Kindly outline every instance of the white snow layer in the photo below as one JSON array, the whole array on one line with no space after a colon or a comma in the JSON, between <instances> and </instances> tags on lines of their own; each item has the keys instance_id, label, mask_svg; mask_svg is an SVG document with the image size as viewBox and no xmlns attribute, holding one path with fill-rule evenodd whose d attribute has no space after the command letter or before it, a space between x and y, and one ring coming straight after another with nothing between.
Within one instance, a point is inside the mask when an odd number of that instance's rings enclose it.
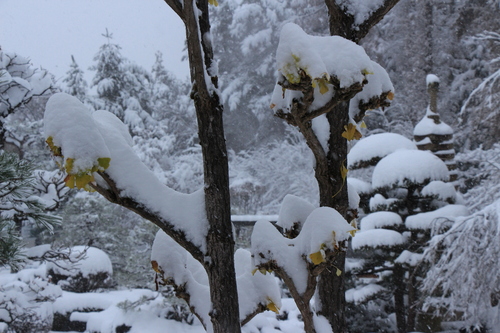
<instances>
[{"instance_id":1,"label":"white snow layer","mask_svg":"<svg viewBox=\"0 0 500 333\"><path fill-rule=\"evenodd\" d=\"M106 111L98 111L92 114L88 110L77 98L64 93L59 93L52 96L47 103L44 120L45 132L45 138L52 137L55 146L60 147L65 158L74 158L74 164L80 170L92 169L98 157L111 157L109 168L105 171L115 183L117 188L121 191L120 195L124 197L130 197L145 207L151 212L160 216L162 220L169 222L177 229L183 231L188 239L204 252L206 246L205 239L208 229L208 223L205 215L203 190L188 194L179 193L161 183L153 172L143 163L130 146L131 141L124 124L114 115ZM98 182L100 177L95 176Z\"/></svg>"},{"instance_id":2,"label":"white snow layer","mask_svg":"<svg viewBox=\"0 0 500 333\"><path fill-rule=\"evenodd\" d=\"M401 226L403 223L402 218L397 214L393 212L382 211L380 212L375 212L368 215L364 217L361 221L361 231L365 231L373 229L379 229L389 227L394 227Z\"/></svg>"},{"instance_id":3,"label":"white snow layer","mask_svg":"<svg viewBox=\"0 0 500 333\"><path fill-rule=\"evenodd\" d=\"M434 74L428 74L426 77L426 85L429 86L429 84L434 83L440 83L440 79Z\"/></svg>"},{"instance_id":4,"label":"white snow layer","mask_svg":"<svg viewBox=\"0 0 500 333\"><path fill-rule=\"evenodd\" d=\"M288 194L285 197L282 202L277 223L277 225L281 227L285 230L291 230L295 223L299 223L301 227L307 218L315 208L314 206L307 201L297 196Z\"/></svg>"},{"instance_id":5,"label":"white snow layer","mask_svg":"<svg viewBox=\"0 0 500 333\"><path fill-rule=\"evenodd\" d=\"M363 303L367 300L380 292L387 290L380 285L373 283L365 285L347 290L346 293L346 301L350 303L359 304Z\"/></svg>"},{"instance_id":6,"label":"white snow layer","mask_svg":"<svg viewBox=\"0 0 500 333\"><path fill-rule=\"evenodd\" d=\"M373 188L381 188L404 187L411 183L421 184L427 181L440 180L447 181L449 177L449 173L446 164L437 157L428 151L410 150L399 150L386 156L378 163L374 169L372 177L372 184Z\"/></svg>"},{"instance_id":7,"label":"white snow layer","mask_svg":"<svg viewBox=\"0 0 500 333\"><path fill-rule=\"evenodd\" d=\"M363 86L363 90L357 94L350 100L349 105L349 114L352 119L359 113L359 106L360 102L366 103L370 101L371 98L379 96L386 92L394 92L394 88L388 74L385 69L376 62L372 61L372 70L371 74L366 76L368 83Z\"/></svg>"},{"instance_id":8,"label":"white snow layer","mask_svg":"<svg viewBox=\"0 0 500 333\"><path fill-rule=\"evenodd\" d=\"M414 150L418 149L414 142L401 135L393 133L381 133L379 134L375 134L362 139L355 144L351 149L348 155L348 167L349 169L361 163L368 162L375 158L380 159L394 152L399 149Z\"/></svg>"},{"instance_id":9,"label":"white snow layer","mask_svg":"<svg viewBox=\"0 0 500 333\"><path fill-rule=\"evenodd\" d=\"M436 135L452 135L454 132L452 128L444 122L440 121L437 125L434 120L428 116L437 116L437 114L431 111L428 107L426 114L419 123L415 126L413 134L416 136L424 136L433 134Z\"/></svg>"},{"instance_id":10,"label":"white snow layer","mask_svg":"<svg viewBox=\"0 0 500 333\"><path fill-rule=\"evenodd\" d=\"M204 323L211 325L209 313L211 308L209 282L207 274L202 264L196 260L170 237L160 230L157 234L152 248L151 259L157 263L163 279L172 279L176 285L184 285L190 297L190 304L203 319ZM281 308L281 296L279 287L275 278L272 274L264 275L258 271L253 274L253 268L250 251L238 249L235 254L235 266L239 303L240 318L244 318L255 311L260 304L267 306L272 302L277 308Z\"/></svg>"},{"instance_id":11,"label":"white snow layer","mask_svg":"<svg viewBox=\"0 0 500 333\"><path fill-rule=\"evenodd\" d=\"M356 233L355 237L352 238L352 249L355 250L368 247L370 248L385 247L390 247L404 244L406 242L406 238L400 233L393 230L383 229L369 229L371 230L361 231Z\"/></svg>"},{"instance_id":12,"label":"white snow layer","mask_svg":"<svg viewBox=\"0 0 500 333\"><path fill-rule=\"evenodd\" d=\"M406 227L411 230L428 230L432 228L436 222L438 224L440 219L453 220L457 217L470 215L470 211L466 206L460 205L446 205L446 206L430 212L421 213L407 217L405 221Z\"/></svg>"},{"instance_id":13,"label":"white snow layer","mask_svg":"<svg viewBox=\"0 0 500 333\"><path fill-rule=\"evenodd\" d=\"M405 250L395 259L395 263L404 264L414 267L418 265L418 264L422 259L424 254L414 253L407 250Z\"/></svg>"},{"instance_id":14,"label":"white snow layer","mask_svg":"<svg viewBox=\"0 0 500 333\"><path fill-rule=\"evenodd\" d=\"M355 229L334 209L327 207L319 207L310 213L303 225L300 233L295 239L286 239L269 221L261 220L256 223L254 227L251 239L253 257L255 266L266 263L270 261L275 261L278 265L284 269L294 282L300 294L306 291L307 284L308 273L306 260L310 261L309 255L315 253L323 251L327 248L334 251L339 242L349 239L350 235L349 233Z\"/></svg>"},{"instance_id":15,"label":"white snow layer","mask_svg":"<svg viewBox=\"0 0 500 333\"><path fill-rule=\"evenodd\" d=\"M369 18L371 14L384 4L384 0L336 0L336 3L347 9L347 12L353 16L354 16L354 22L356 25L360 25Z\"/></svg>"},{"instance_id":16,"label":"white snow layer","mask_svg":"<svg viewBox=\"0 0 500 333\"><path fill-rule=\"evenodd\" d=\"M107 273L111 276L113 272L111 260L105 252L95 247L78 246L70 248L69 255L70 260L62 259L48 262L46 266L47 268L47 272L51 269L57 274L68 276L74 276L81 272L83 277L87 277L92 274L95 275L102 272Z\"/></svg>"},{"instance_id":17,"label":"white snow layer","mask_svg":"<svg viewBox=\"0 0 500 333\"><path fill-rule=\"evenodd\" d=\"M303 70L312 79L328 78L333 75L338 78L340 82L340 87L347 87L357 82L362 83L365 77L363 73L369 72L373 72L372 63L363 48L355 43L338 36L328 36L324 37L307 35L298 25L292 23L288 23L283 26L281 33L276 55L277 67L281 74L291 82L295 80L300 80L299 70Z\"/></svg>"},{"instance_id":18,"label":"white snow layer","mask_svg":"<svg viewBox=\"0 0 500 333\"><path fill-rule=\"evenodd\" d=\"M421 195L426 196L437 197L437 199L447 202L452 202L456 200L457 194L454 187L451 183L447 183L442 181L432 181L421 190Z\"/></svg>"}]
</instances>

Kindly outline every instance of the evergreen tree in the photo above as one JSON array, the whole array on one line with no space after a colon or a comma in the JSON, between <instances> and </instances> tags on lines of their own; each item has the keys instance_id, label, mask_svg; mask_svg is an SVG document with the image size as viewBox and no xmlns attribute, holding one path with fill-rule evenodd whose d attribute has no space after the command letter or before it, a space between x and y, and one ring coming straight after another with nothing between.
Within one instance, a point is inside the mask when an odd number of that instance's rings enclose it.
<instances>
[{"instance_id":1,"label":"evergreen tree","mask_svg":"<svg viewBox=\"0 0 500 333\"><path fill-rule=\"evenodd\" d=\"M27 161L18 159L17 155L0 152L0 219L2 231L0 240L1 246L1 257L0 261L2 265L9 265L14 269L18 268L22 260L20 253L20 238L23 225L30 224L41 226L51 231L55 224L59 223L59 218L45 212L47 206L40 198L36 196L35 180L33 176L33 167Z\"/></svg>"},{"instance_id":2,"label":"evergreen tree","mask_svg":"<svg viewBox=\"0 0 500 333\"><path fill-rule=\"evenodd\" d=\"M67 72L67 77L62 81L66 83L67 87L66 91L67 93L76 97L83 102L87 99L87 83L84 78L84 73L77 64L75 59L73 55L71 56L72 62L70 68Z\"/></svg>"},{"instance_id":3,"label":"evergreen tree","mask_svg":"<svg viewBox=\"0 0 500 333\"><path fill-rule=\"evenodd\" d=\"M125 84L123 80L124 76L123 66L125 61L120 52L121 47L117 44L111 43L112 35L106 28L106 33L102 35L108 40L105 44L101 45L98 52L94 57L96 64L90 67L90 70L96 71L90 87L96 87L98 96L103 102L103 108L113 113L121 119L124 120L123 108L120 104L122 101L122 89L124 88Z\"/></svg>"}]
</instances>

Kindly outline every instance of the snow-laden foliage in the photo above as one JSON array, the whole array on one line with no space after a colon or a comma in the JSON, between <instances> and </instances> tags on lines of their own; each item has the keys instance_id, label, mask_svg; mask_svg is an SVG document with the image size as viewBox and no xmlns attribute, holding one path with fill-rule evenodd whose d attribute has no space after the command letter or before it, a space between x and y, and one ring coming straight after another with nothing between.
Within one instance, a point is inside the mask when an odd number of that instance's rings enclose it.
<instances>
[{"instance_id":1,"label":"snow-laden foliage","mask_svg":"<svg viewBox=\"0 0 500 333\"><path fill-rule=\"evenodd\" d=\"M78 65L73 55L71 58L72 62L66 76L63 81L66 83L67 89L64 91L67 93L78 98L79 100L84 101L87 99L87 95L88 85L84 78L84 72Z\"/></svg>"},{"instance_id":2,"label":"snow-laden foliage","mask_svg":"<svg viewBox=\"0 0 500 333\"><path fill-rule=\"evenodd\" d=\"M53 315L52 305L57 298L61 296L62 292L59 287L48 282L45 270L45 264L41 266L23 270L14 274L10 274L4 270L0 271L0 321L7 324L8 328L7 332L35 332L46 333L50 331L52 327Z\"/></svg>"},{"instance_id":3,"label":"snow-laden foliage","mask_svg":"<svg viewBox=\"0 0 500 333\"><path fill-rule=\"evenodd\" d=\"M52 96L47 105L45 117L45 136L55 156L60 158L61 163L70 176L69 181L74 181L74 186L81 188L91 186L94 181L102 182L101 178L94 173L100 170L105 170L113 180L117 188L121 188L121 195L131 198L141 203L186 234L188 240L204 249L207 230L207 223L204 211L204 194L201 190L190 195L182 194L171 189L159 182L155 174L148 169L135 153L131 146L131 138L126 127L116 116L106 111L98 111L91 113L74 97L63 93L59 93Z\"/></svg>"},{"instance_id":4,"label":"snow-laden foliage","mask_svg":"<svg viewBox=\"0 0 500 333\"><path fill-rule=\"evenodd\" d=\"M27 103L35 96L40 96L49 92L53 87L52 78L47 71L34 68L29 59L21 56L15 53L7 52L0 50L0 116L4 117L23 105Z\"/></svg>"},{"instance_id":5,"label":"snow-laden foliage","mask_svg":"<svg viewBox=\"0 0 500 333\"><path fill-rule=\"evenodd\" d=\"M187 300L189 305L209 332L211 330L210 311L210 291L207 274L201 263L197 261L186 251L167 235L163 231L159 231L156 236L151 255L151 260L153 267L158 274L156 278L157 283L163 285L173 285L177 295ZM250 252L243 249L238 249L235 254L235 270L238 286L238 294L240 319L245 322L259 312L259 308L266 308L278 313L281 306L281 295L276 279L272 274L265 274L254 270Z\"/></svg>"},{"instance_id":6,"label":"snow-laden foliage","mask_svg":"<svg viewBox=\"0 0 500 333\"><path fill-rule=\"evenodd\" d=\"M65 251L65 258L53 260L47 263L47 272L52 278L52 282L58 285L64 290L76 292L87 292L94 291L100 288L108 288L112 285L111 280L113 272L111 262L107 254L98 248L86 246L75 246Z\"/></svg>"},{"instance_id":7,"label":"snow-laden foliage","mask_svg":"<svg viewBox=\"0 0 500 333\"><path fill-rule=\"evenodd\" d=\"M467 326L486 325L488 329L495 330L498 326L498 307L500 295L498 274L494 273L498 270L498 256L500 252L498 238L500 234L500 200L493 203L470 216L458 218L446 233L434 236L425 253L425 260L429 262L430 268L424 281L423 290L428 296L425 300L425 307L431 311L439 312L444 311L449 318L465 320Z\"/></svg>"},{"instance_id":8,"label":"snow-laden foliage","mask_svg":"<svg viewBox=\"0 0 500 333\"><path fill-rule=\"evenodd\" d=\"M369 165L376 165L381 159L399 149L416 150L417 148L414 142L398 134L392 133L381 133L368 136L362 140L358 141L350 150L348 156L348 169L354 169L363 168Z\"/></svg>"},{"instance_id":9,"label":"snow-laden foliage","mask_svg":"<svg viewBox=\"0 0 500 333\"><path fill-rule=\"evenodd\" d=\"M52 232L54 225L59 222L59 218L49 214L45 211L48 207L44 201L37 195L36 182L33 173L33 167L29 162L19 159L16 155L0 152L0 219L2 228L1 241L1 249L0 262L1 266L9 265L17 270L22 262L22 256L20 252L20 244L19 239L22 226L29 224L40 226Z\"/></svg>"},{"instance_id":10,"label":"snow-laden foliage","mask_svg":"<svg viewBox=\"0 0 500 333\"><path fill-rule=\"evenodd\" d=\"M313 160L309 149L304 142L298 139L295 134L291 134L288 141L276 141L264 146L231 155L230 162L230 185L232 197L232 208L234 213L241 214L277 214L282 200L289 194L298 196L312 202L317 201L317 185L313 177Z\"/></svg>"},{"instance_id":11,"label":"snow-laden foliage","mask_svg":"<svg viewBox=\"0 0 500 333\"><path fill-rule=\"evenodd\" d=\"M456 154L456 159L459 170L459 177L458 181L460 189L469 208L474 212L483 209L488 205L499 199L500 187L500 144L496 143L491 149L485 150L480 148L473 150L466 150L462 153Z\"/></svg>"}]
</instances>

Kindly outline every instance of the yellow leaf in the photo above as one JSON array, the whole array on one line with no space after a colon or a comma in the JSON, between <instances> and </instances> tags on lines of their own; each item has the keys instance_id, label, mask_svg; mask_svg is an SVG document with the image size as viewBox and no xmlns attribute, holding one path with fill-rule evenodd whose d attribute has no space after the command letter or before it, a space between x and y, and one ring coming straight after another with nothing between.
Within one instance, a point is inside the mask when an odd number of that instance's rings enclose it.
<instances>
[{"instance_id":1,"label":"yellow leaf","mask_svg":"<svg viewBox=\"0 0 500 333\"><path fill-rule=\"evenodd\" d=\"M111 159L108 157L102 157L97 159L98 165L105 170L105 169L109 168L110 162Z\"/></svg>"},{"instance_id":2,"label":"yellow leaf","mask_svg":"<svg viewBox=\"0 0 500 333\"><path fill-rule=\"evenodd\" d=\"M310 258L314 265L318 265L325 261L325 259L321 251L319 251L314 253L313 253L309 255Z\"/></svg>"},{"instance_id":3,"label":"yellow leaf","mask_svg":"<svg viewBox=\"0 0 500 333\"><path fill-rule=\"evenodd\" d=\"M349 224L354 228L351 230L347 232L352 236L350 237L354 237L357 231L358 231L357 227L357 223L355 219Z\"/></svg>"},{"instance_id":4,"label":"yellow leaf","mask_svg":"<svg viewBox=\"0 0 500 333\"><path fill-rule=\"evenodd\" d=\"M255 268L251 271L252 275L256 275L255 274L258 270L258 268Z\"/></svg>"},{"instance_id":5,"label":"yellow leaf","mask_svg":"<svg viewBox=\"0 0 500 333\"><path fill-rule=\"evenodd\" d=\"M339 276L343 273L342 272L339 268L336 268L336 275Z\"/></svg>"},{"instance_id":6,"label":"yellow leaf","mask_svg":"<svg viewBox=\"0 0 500 333\"><path fill-rule=\"evenodd\" d=\"M259 272L264 275L266 275L267 271L267 270L263 268L259 268Z\"/></svg>"},{"instance_id":7,"label":"yellow leaf","mask_svg":"<svg viewBox=\"0 0 500 333\"><path fill-rule=\"evenodd\" d=\"M218 5L218 4L217 0L208 0L208 3L215 6L216 8Z\"/></svg>"},{"instance_id":8,"label":"yellow leaf","mask_svg":"<svg viewBox=\"0 0 500 333\"><path fill-rule=\"evenodd\" d=\"M160 273L159 266L157 262L157 261L154 260L152 261L151 262L152 267L155 272Z\"/></svg>"},{"instance_id":9,"label":"yellow leaf","mask_svg":"<svg viewBox=\"0 0 500 333\"><path fill-rule=\"evenodd\" d=\"M316 80L319 86L319 90L321 94L324 94L329 91L329 89L327 85L327 80L325 78L321 78Z\"/></svg>"},{"instance_id":10,"label":"yellow leaf","mask_svg":"<svg viewBox=\"0 0 500 333\"><path fill-rule=\"evenodd\" d=\"M70 188L74 188L75 186L75 176L73 175L67 175L65 179L64 179L66 186L68 186Z\"/></svg>"},{"instance_id":11,"label":"yellow leaf","mask_svg":"<svg viewBox=\"0 0 500 333\"><path fill-rule=\"evenodd\" d=\"M343 180L345 180L347 176L348 172L348 170L343 164L340 169L341 176Z\"/></svg>"},{"instance_id":12,"label":"yellow leaf","mask_svg":"<svg viewBox=\"0 0 500 333\"><path fill-rule=\"evenodd\" d=\"M363 120L360 125L361 128L367 128L367 126L365 122Z\"/></svg>"},{"instance_id":13,"label":"yellow leaf","mask_svg":"<svg viewBox=\"0 0 500 333\"><path fill-rule=\"evenodd\" d=\"M67 174L72 174L72 171L74 163L74 159L72 158L67 158L65 164L65 170Z\"/></svg>"},{"instance_id":14,"label":"yellow leaf","mask_svg":"<svg viewBox=\"0 0 500 333\"><path fill-rule=\"evenodd\" d=\"M375 73L371 72L367 69L364 69L361 71L363 75L373 74Z\"/></svg>"},{"instance_id":15,"label":"yellow leaf","mask_svg":"<svg viewBox=\"0 0 500 333\"><path fill-rule=\"evenodd\" d=\"M80 174L75 177L75 183L77 187L77 188L81 189L85 188L86 185L94 180L92 175L86 174Z\"/></svg>"},{"instance_id":16,"label":"yellow leaf","mask_svg":"<svg viewBox=\"0 0 500 333\"><path fill-rule=\"evenodd\" d=\"M267 304L267 308L271 311L275 312L275 313L279 314L279 309L274 302L273 302L268 298L269 303Z\"/></svg>"},{"instance_id":17,"label":"yellow leaf","mask_svg":"<svg viewBox=\"0 0 500 333\"><path fill-rule=\"evenodd\" d=\"M276 106L273 102L270 106L271 109L274 109Z\"/></svg>"},{"instance_id":18,"label":"yellow leaf","mask_svg":"<svg viewBox=\"0 0 500 333\"><path fill-rule=\"evenodd\" d=\"M350 123L346 126L344 126L345 131L342 133L342 137L343 137L350 141L356 139L354 140L359 140L362 136L362 135L357 129L355 125L351 123Z\"/></svg>"},{"instance_id":19,"label":"yellow leaf","mask_svg":"<svg viewBox=\"0 0 500 333\"><path fill-rule=\"evenodd\" d=\"M53 137L51 136L50 136L46 139L46 142L54 156L62 156L61 148L54 145L53 141Z\"/></svg>"},{"instance_id":20,"label":"yellow leaf","mask_svg":"<svg viewBox=\"0 0 500 333\"><path fill-rule=\"evenodd\" d=\"M388 99L392 101L393 100L395 95L394 92L390 91L387 96Z\"/></svg>"}]
</instances>

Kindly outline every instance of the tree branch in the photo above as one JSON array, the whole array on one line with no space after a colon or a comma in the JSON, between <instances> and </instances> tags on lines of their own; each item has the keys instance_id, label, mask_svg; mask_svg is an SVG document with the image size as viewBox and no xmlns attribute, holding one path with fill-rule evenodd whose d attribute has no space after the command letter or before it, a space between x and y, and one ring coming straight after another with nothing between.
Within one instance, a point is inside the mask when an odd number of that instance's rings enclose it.
<instances>
[{"instance_id":1,"label":"tree branch","mask_svg":"<svg viewBox=\"0 0 500 333\"><path fill-rule=\"evenodd\" d=\"M109 201L133 211L139 215L155 224L190 253L194 258L204 265L205 265L203 252L194 244L188 240L184 232L176 229L174 225L169 222L164 220L157 215L147 210L145 206L139 203L132 198L120 196L120 191L117 187L115 182L109 177L106 172L97 172L103 179L109 187L109 190L95 183L89 183L91 187Z\"/></svg>"},{"instance_id":2,"label":"tree branch","mask_svg":"<svg viewBox=\"0 0 500 333\"><path fill-rule=\"evenodd\" d=\"M186 23L183 8L182 2L177 0L164 0L172 9L181 19L184 23Z\"/></svg>"}]
</instances>

